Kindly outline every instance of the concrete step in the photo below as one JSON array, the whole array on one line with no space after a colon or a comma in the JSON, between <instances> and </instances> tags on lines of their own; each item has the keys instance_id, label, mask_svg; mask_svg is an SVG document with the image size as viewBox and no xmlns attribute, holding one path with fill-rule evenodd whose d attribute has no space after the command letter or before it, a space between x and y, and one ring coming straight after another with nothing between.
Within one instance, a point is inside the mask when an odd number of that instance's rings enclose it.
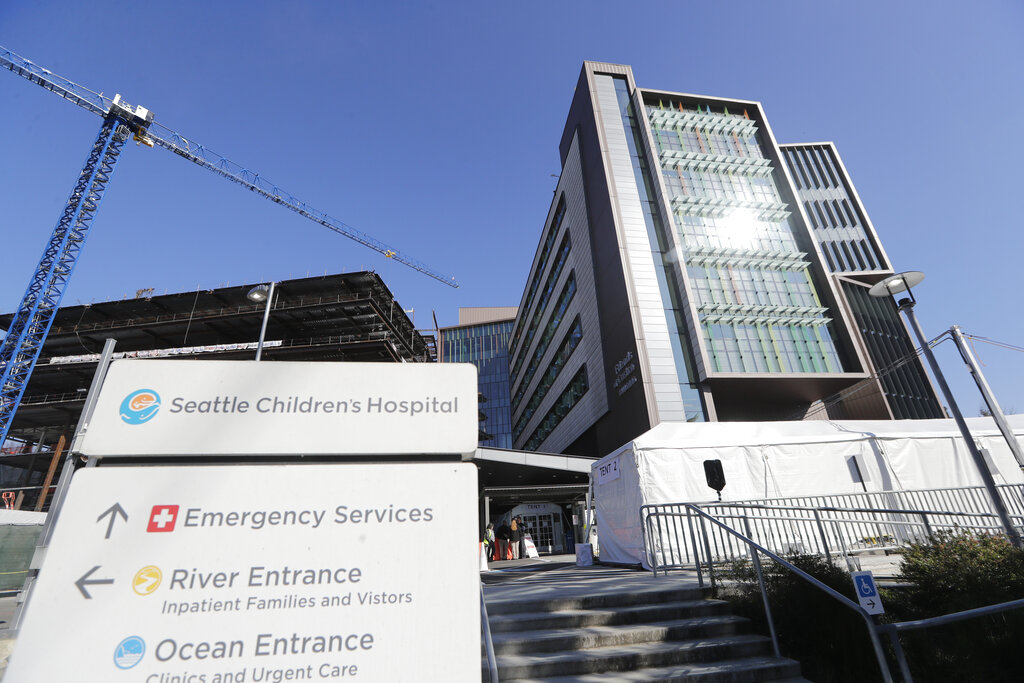
<instances>
[{"instance_id":1,"label":"concrete step","mask_svg":"<svg viewBox=\"0 0 1024 683\"><path fill-rule=\"evenodd\" d=\"M760 683L770 681L777 683L811 683L805 679L799 678L800 668L796 661L769 657L750 657L722 662L689 664L625 671L539 678L502 679L502 683L625 683L635 682L656 683ZM488 683L486 672L483 681Z\"/></svg>"},{"instance_id":2,"label":"concrete step","mask_svg":"<svg viewBox=\"0 0 1024 683\"><path fill-rule=\"evenodd\" d=\"M499 633L492 637L495 653L499 655L543 653L628 645L661 641L678 641L732 635L747 627L747 620L731 615L717 616L670 620L651 623L608 625Z\"/></svg>"},{"instance_id":3,"label":"concrete step","mask_svg":"<svg viewBox=\"0 0 1024 683\"><path fill-rule=\"evenodd\" d=\"M671 589L611 592L551 598L513 599L487 599L488 616L536 612L545 612L622 607L645 604L699 600L707 596L710 590L696 587L683 587Z\"/></svg>"},{"instance_id":4,"label":"concrete step","mask_svg":"<svg viewBox=\"0 0 1024 683\"><path fill-rule=\"evenodd\" d=\"M764 637L751 635L728 635L685 641L640 642L631 644L591 648L583 650L530 654L517 654L501 655L496 658L500 680L527 678L547 678L557 676L579 676L585 674L619 672L634 672L641 669L674 666L703 662L722 662L729 660L765 656L770 650L770 641ZM798 667L791 675L800 673Z\"/></svg>"},{"instance_id":5,"label":"concrete step","mask_svg":"<svg viewBox=\"0 0 1024 683\"><path fill-rule=\"evenodd\" d=\"M625 624L707 616L726 615L729 610L728 602L719 600L706 599L636 605L601 609L575 609L552 612L545 611L492 615L488 606L491 631L495 634L505 632Z\"/></svg>"}]
</instances>

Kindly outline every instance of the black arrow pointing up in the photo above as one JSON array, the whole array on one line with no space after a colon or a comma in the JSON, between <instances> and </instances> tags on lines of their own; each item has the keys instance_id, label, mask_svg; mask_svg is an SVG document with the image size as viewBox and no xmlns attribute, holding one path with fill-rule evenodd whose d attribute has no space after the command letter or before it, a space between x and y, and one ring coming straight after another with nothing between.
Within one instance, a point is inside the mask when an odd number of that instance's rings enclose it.
<instances>
[{"instance_id":1,"label":"black arrow pointing up","mask_svg":"<svg viewBox=\"0 0 1024 683\"><path fill-rule=\"evenodd\" d=\"M113 526L119 514L126 522L128 519L126 512L119 503L115 503L115 504L103 512L97 519L97 523L109 514L110 518L104 538L109 540Z\"/></svg>"},{"instance_id":2,"label":"black arrow pointing up","mask_svg":"<svg viewBox=\"0 0 1024 683\"><path fill-rule=\"evenodd\" d=\"M105 584L113 584L115 579L98 579L88 580L90 576L100 568L100 565L95 566L79 579L75 583L76 587L80 590L85 599L92 599L90 593L86 590L86 586L90 585Z\"/></svg>"}]
</instances>

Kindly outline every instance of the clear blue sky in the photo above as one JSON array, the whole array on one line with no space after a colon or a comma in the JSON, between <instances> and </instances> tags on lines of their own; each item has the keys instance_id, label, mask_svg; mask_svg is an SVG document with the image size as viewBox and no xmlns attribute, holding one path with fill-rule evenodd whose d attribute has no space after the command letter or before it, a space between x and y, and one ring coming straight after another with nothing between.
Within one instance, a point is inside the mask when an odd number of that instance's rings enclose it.
<instances>
[{"instance_id":1,"label":"clear blue sky","mask_svg":"<svg viewBox=\"0 0 1024 683\"><path fill-rule=\"evenodd\" d=\"M314 206L459 279L460 290L445 287L158 148L126 147L65 298L65 304L120 298L150 286L160 293L367 268L378 270L420 327L455 324L458 306L518 305L559 170L557 145L583 59L631 64L640 86L762 101L779 142L835 141L896 269L926 271L917 313L930 337L957 323L967 332L1024 347L1024 324L1018 291L1024 239L1020 214L1024 137L1018 129L1024 107L1024 5L1014 0L873 2L459 2L195 1L152 3L130 1L4 0L0 5L0 45L78 83L150 108L162 124L261 174ZM0 311L15 310L98 130L100 119L7 71L0 73ZM1024 353L977 345L984 368L1004 407L1024 413ZM965 414L976 415L982 401L947 342L938 349Z\"/></svg>"}]
</instances>

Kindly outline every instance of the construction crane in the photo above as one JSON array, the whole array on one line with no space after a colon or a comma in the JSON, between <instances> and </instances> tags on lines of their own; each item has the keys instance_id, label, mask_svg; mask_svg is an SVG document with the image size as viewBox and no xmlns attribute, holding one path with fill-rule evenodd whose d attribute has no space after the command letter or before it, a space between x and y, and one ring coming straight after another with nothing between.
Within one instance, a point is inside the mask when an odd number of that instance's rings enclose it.
<instances>
[{"instance_id":1,"label":"construction crane","mask_svg":"<svg viewBox=\"0 0 1024 683\"><path fill-rule=\"evenodd\" d=\"M130 105L118 95L111 99L57 75L0 46L0 65L102 118L103 122L83 168L0 347L0 446L4 443L31 374L54 319L97 210L124 145L129 137L150 147L162 147L301 215L449 286L459 287L455 278L437 272L417 260L330 216L313 208L268 180L207 148L155 122L153 113L143 107Z\"/></svg>"}]
</instances>

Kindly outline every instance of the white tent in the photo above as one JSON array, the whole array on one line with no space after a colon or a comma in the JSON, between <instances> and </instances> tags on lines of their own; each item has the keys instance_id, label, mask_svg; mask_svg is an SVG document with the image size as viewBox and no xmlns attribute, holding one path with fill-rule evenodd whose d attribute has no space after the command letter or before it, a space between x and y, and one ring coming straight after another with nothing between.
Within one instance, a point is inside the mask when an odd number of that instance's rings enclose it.
<instances>
[{"instance_id":1,"label":"white tent","mask_svg":"<svg viewBox=\"0 0 1024 683\"><path fill-rule=\"evenodd\" d=\"M704 460L721 460L727 484L722 493L722 501L743 501L802 496L974 486L983 484L954 420L905 420L901 421L851 421L663 423L593 464L592 471L602 561L632 564L645 562L640 516L640 506L650 504L717 501L717 493L706 485ZM972 434L989 463L997 484L1024 483L1024 475L991 417L967 419ZM1024 415L1007 417L1019 441L1024 434Z\"/></svg>"}]
</instances>

